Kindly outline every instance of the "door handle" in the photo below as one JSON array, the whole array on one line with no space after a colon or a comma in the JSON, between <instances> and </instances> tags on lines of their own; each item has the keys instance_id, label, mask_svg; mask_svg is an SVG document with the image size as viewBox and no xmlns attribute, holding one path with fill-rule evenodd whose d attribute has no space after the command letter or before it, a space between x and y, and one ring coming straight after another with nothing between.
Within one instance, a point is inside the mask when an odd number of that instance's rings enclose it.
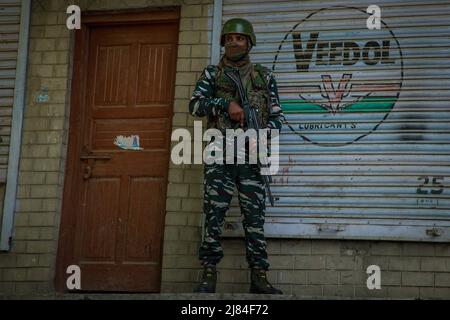
<instances>
[{"instance_id":1,"label":"door handle","mask_svg":"<svg viewBox=\"0 0 450 320\"><path fill-rule=\"evenodd\" d=\"M84 155L79 158L82 160L110 160L111 158L111 156L109 155Z\"/></svg>"},{"instance_id":2,"label":"door handle","mask_svg":"<svg viewBox=\"0 0 450 320\"><path fill-rule=\"evenodd\" d=\"M90 178L92 173L92 169L90 165L87 165L84 170L83 178L86 180Z\"/></svg>"},{"instance_id":3,"label":"door handle","mask_svg":"<svg viewBox=\"0 0 450 320\"><path fill-rule=\"evenodd\" d=\"M88 161L84 169L83 178L86 180L90 178L92 174L93 168L95 165L96 160L109 160L113 157L110 155L104 154L100 154L94 155L96 154L92 154L88 155L84 155L80 156L80 160L84 161Z\"/></svg>"}]
</instances>

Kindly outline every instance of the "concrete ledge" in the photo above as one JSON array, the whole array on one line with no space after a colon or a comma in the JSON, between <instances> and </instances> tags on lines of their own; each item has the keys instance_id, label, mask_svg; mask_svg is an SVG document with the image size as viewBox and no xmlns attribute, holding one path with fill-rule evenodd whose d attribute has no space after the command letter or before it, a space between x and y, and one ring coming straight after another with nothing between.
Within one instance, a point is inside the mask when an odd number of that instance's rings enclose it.
<instances>
[{"instance_id":1,"label":"concrete ledge","mask_svg":"<svg viewBox=\"0 0 450 320\"><path fill-rule=\"evenodd\" d=\"M69 293L65 294L57 294L33 296L0 296L0 300L386 300L385 298L364 298L328 297L324 296L316 297L301 296L295 295L268 295L246 294L196 294L192 293L178 294L121 294L113 293L109 294L101 293ZM414 300L412 299L402 299L405 300ZM388 300L393 300L388 298L387 299Z\"/></svg>"}]
</instances>

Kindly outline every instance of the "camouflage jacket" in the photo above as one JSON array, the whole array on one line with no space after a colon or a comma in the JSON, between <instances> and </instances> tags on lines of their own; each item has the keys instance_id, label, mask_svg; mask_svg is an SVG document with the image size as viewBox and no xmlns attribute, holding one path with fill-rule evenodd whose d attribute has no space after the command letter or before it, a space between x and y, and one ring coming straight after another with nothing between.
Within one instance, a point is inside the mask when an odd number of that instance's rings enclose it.
<instances>
[{"instance_id":1,"label":"camouflage jacket","mask_svg":"<svg viewBox=\"0 0 450 320\"><path fill-rule=\"evenodd\" d=\"M197 82L189 104L189 111L192 116L201 117L207 116L208 120L208 128L216 128L220 130L224 133L226 129L237 128L236 123L229 118L228 109L231 101L235 101L241 105L240 99L235 86L225 74L221 66L210 65L205 68ZM263 127L271 129L281 129L282 123L282 111L279 100L278 91L275 79L270 70L258 64L254 64L251 76L251 83L247 88L247 95L251 107L256 107Z\"/></svg>"}]
</instances>

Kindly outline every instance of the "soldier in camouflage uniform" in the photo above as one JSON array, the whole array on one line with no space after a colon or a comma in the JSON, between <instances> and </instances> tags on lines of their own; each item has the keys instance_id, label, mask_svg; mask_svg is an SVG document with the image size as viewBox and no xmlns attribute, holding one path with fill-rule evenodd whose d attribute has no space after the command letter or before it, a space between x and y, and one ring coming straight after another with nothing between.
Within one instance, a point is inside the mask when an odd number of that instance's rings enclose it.
<instances>
[{"instance_id":1,"label":"soldier in camouflage uniform","mask_svg":"<svg viewBox=\"0 0 450 320\"><path fill-rule=\"evenodd\" d=\"M246 162L242 164L227 164L224 160L224 164L204 164L204 196L205 236L199 250L199 257L204 267L202 281L194 292L214 293L217 277L216 266L223 256L220 237L225 215L229 207L235 186L237 186L241 211L244 217L243 222L246 244L246 258L251 269L251 293L281 294L282 292L274 287L267 281L266 272L269 268L263 227L265 215L265 188L257 165ZM235 129L239 127L246 131L245 117L236 88L233 83L224 73L227 68L238 68L251 107L257 108L260 124L269 129L280 129L282 125L281 119L282 115L275 79L268 69L260 65L250 63L249 50L257 43L252 26L246 19L231 19L224 24L221 35L221 45L225 47L225 53L218 65L210 65L206 67L197 83L189 105L189 110L192 115L198 117L207 117L208 128L215 128L221 131L225 138L227 129ZM255 152L256 140L246 144L247 152Z\"/></svg>"}]
</instances>

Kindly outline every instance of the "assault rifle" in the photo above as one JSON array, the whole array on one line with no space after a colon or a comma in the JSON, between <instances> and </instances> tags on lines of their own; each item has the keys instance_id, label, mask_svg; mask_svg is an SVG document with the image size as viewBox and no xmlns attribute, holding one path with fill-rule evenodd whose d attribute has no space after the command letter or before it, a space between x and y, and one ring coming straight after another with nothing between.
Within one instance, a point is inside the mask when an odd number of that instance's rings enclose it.
<instances>
[{"instance_id":1,"label":"assault rifle","mask_svg":"<svg viewBox=\"0 0 450 320\"><path fill-rule=\"evenodd\" d=\"M257 136L257 144L259 144L259 129L262 129L256 109L250 106L245 88L244 87L238 69L225 69L225 74L235 85L238 91L239 95L241 99L241 103L244 111L245 119L248 129L255 129ZM271 175L265 175L261 174L268 198L270 202L271 206L274 206L274 199L270 187L270 183L272 183L272 179ZM261 173L261 168L269 168L270 164L266 161L261 162L259 155L257 158L257 164Z\"/></svg>"}]
</instances>

